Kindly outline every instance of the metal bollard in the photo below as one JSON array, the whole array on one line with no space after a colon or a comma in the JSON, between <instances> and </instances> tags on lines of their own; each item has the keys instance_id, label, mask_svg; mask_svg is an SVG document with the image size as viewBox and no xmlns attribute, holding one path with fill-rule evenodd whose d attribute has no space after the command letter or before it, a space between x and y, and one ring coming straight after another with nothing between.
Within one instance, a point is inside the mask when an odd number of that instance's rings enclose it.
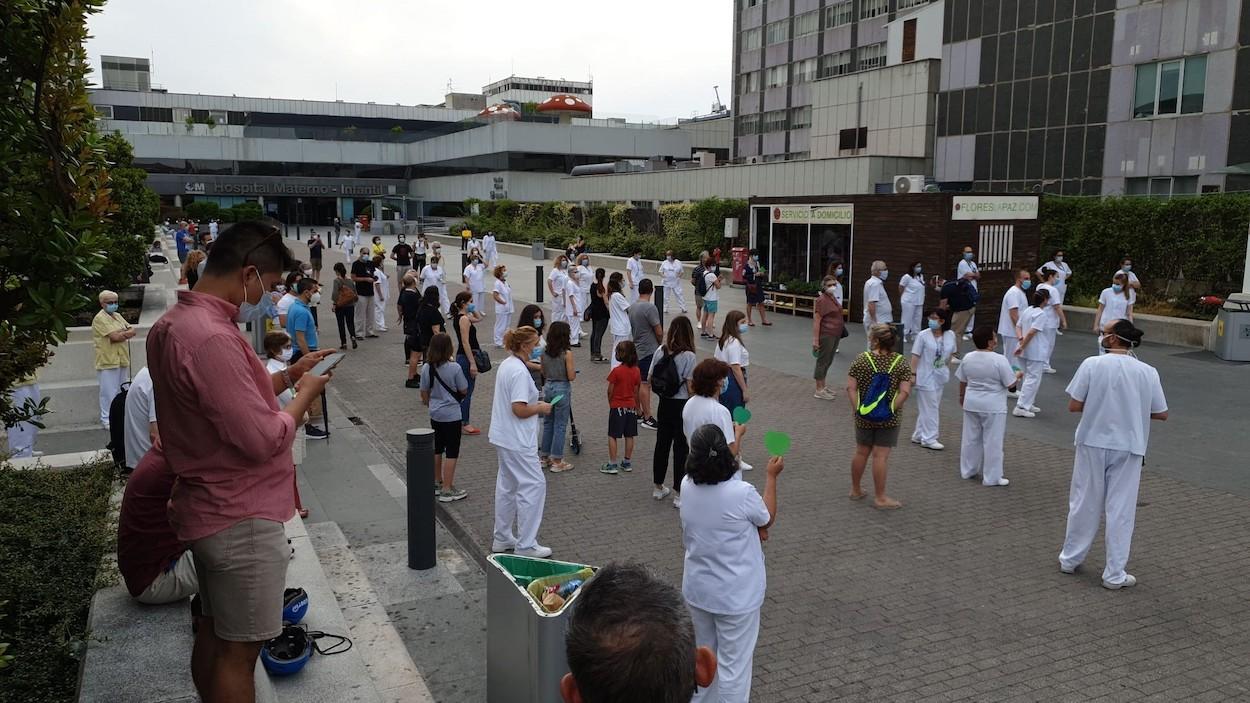
<instances>
[{"instance_id":1,"label":"metal bollard","mask_svg":"<svg viewBox=\"0 0 1250 703\"><path fill-rule=\"evenodd\" d=\"M653 302L657 308L659 313L660 321L662 328L664 324L664 314L665 312L664 299L666 287L663 284L655 287L653 295ZM661 343L664 343L661 338Z\"/></svg>"},{"instance_id":2,"label":"metal bollard","mask_svg":"<svg viewBox=\"0 0 1250 703\"><path fill-rule=\"evenodd\" d=\"M407 443L406 461L407 489L408 564L409 569L426 570L435 567L437 563L435 537L435 500L432 488L434 483L434 457L433 453L434 433L432 429L417 428L406 431Z\"/></svg>"},{"instance_id":3,"label":"metal bollard","mask_svg":"<svg viewBox=\"0 0 1250 703\"><path fill-rule=\"evenodd\" d=\"M535 302L541 304L544 300L544 285L543 265L536 265L536 293Z\"/></svg>"}]
</instances>

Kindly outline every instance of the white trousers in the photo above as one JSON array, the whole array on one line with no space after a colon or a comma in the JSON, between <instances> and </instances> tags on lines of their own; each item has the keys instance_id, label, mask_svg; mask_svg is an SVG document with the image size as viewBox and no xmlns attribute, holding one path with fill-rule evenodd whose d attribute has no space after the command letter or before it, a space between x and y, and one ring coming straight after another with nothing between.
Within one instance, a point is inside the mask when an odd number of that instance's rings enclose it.
<instances>
[{"instance_id":1,"label":"white trousers","mask_svg":"<svg viewBox=\"0 0 1250 703\"><path fill-rule=\"evenodd\" d=\"M575 313L575 309L579 312L583 309L576 306L576 304L571 298L565 310L565 321L570 325L570 344L576 344L580 343L581 333L581 315Z\"/></svg>"},{"instance_id":2,"label":"white trousers","mask_svg":"<svg viewBox=\"0 0 1250 703\"><path fill-rule=\"evenodd\" d=\"M1027 410L1034 406L1047 363L1043 361L1033 361L1015 357L1020 360L1016 363L1022 368L1024 373L1023 380L1019 390L1019 395L1016 407Z\"/></svg>"},{"instance_id":3,"label":"white trousers","mask_svg":"<svg viewBox=\"0 0 1250 703\"><path fill-rule=\"evenodd\" d=\"M1050 352L1045 363L1045 368L1051 368L1051 358L1055 349L1058 330L1058 328L1049 328L1042 331L1047 336Z\"/></svg>"},{"instance_id":4,"label":"white trousers","mask_svg":"<svg viewBox=\"0 0 1250 703\"><path fill-rule=\"evenodd\" d=\"M974 312L969 318L968 322L964 331L965 333L969 334L973 331L975 324L975 307Z\"/></svg>"},{"instance_id":5,"label":"white trousers","mask_svg":"<svg viewBox=\"0 0 1250 703\"><path fill-rule=\"evenodd\" d=\"M386 302L379 296L375 295L373 298L373 312L374 326L375 330L385 330L387 327L385 317L385 308Z\"/></svg>"},{"instance_id":6,"label":"white trousers","mask_svg":"<svg viewBox=\"0 0 1250 703\"><path fill-rule=\"evenodd\" d=\"M639 300L639 295L637 285L638 281L635 281L633 285L629 287L628 292L628 300L631 305Z\"/></svg>"},{"instance_id":7,"label":"white trousers","mask_svg":"<svg viewBox=\"0 0 1250 703\"><path fill-rule=\"evenodd\" d=\"M904 325L905 336L913 337L921 332L921 321L923 304L915 304L903 302L902 305L902 317L901 321Z\"/></svg>"},{"instance_id":8,"label":"white trousers","mask_svg":"<svg viewBox=\"0 0 1250 703\"><path fill-rule=\"evenodd\" d=\"M495 305L495 319L493 329L493 343L497 346L502 346L504 334L508 328L511 320L511 314L500 311L501 305Z\"/></svg>"},{"instance_id":9,"label":"white trousers","mask_svg":"<svg viewBox=\"0 0 1250 703\"><path fill-rule=\"evenodd\" d=\"M975 412L964 410L960 459L960 470L962 478L969 480L980 473L984 485L996 485L1003 476L1003 445L1006 423L1006 412L993 413Z\"/></svg>"},{"instance_id":10,"label":"white trousers","mask_svg":"<svg viewBox=\"0 0 1250 703\"><path fill-rule=\"evenodd\" d=\"M10 427L7 432L9 453L14 458L32 457L38 431L38 427L28 422L23 422ZM20 409L28 399L38 404L42 399L38 383L31 383L13 388L10 395L14 409Z\"/></svg>"},{"instance_id":11,"label":"white trousers","mask_svg":"<svg viewBox=\"0 0 1250 703\"><path fill-rule=\"evenodd\" d=\"M620 363L616 357L616 347L620 342L628 340L632 341L632 336L620 336L613 334L612 337L612 347L608 350L606 350L611 363L609 369L613 369L620 365Z\"/></svg>"},{"instance_id":12,"label":"white trousers","mask_svg":"<svg viewBox=\"0 0 1250 703\"><path fill-rule=\"evenodd\" d=\"M668 312L670 308L670 303L676 303L678 309L685 313L687 310L683 289L679 279L665 279L663 283L664 291L664 312Z\"/></svg>"},{"instance_id":13,"label":"white trousers","mask_svg":"<svg viewBox=\"0 0 1250 703\"><path fill-rule=\"evenodd\" d=\"M1023 361L1015 356L1015 352L1019 345L1019 338L1005 335L1000 335L1001 341L1001 349L1008 362L1014 367L1024 368L1022 365Z\"/></svg>"},{"instance_id":14,"label":"white trousers","mask_svg":"<svg viewBox=\"0 0 1250 703\"><path fill-rule=\"evenodd\" d=\"M912 440L923 444L938 442L940 403L942 394L942 390L926 390L916 389L914 393L917 407L917 417L915 429L912 435Z\"/></svg>"},{"instance_id":15,"label":"white trousers","mask_svg":"<svg viewBox=\"0 0 1250 703\"><path fill-rule=\"evenodd\" d=\"M499 467L496 486L495 509L494 542L503 545L514 545L519 550L535 548L544 509L546 489L546 480L536 450L513 450L496 446Z\"/></svg>"},{"instance_id":16,"label":"white trousers","mask_svg":"<svg viewBox=\"0 0 1250 703\"><path fill-rule=\"evenodd\" d=\"M1104 449L1077 444L1070 490L1068 521L1064 545L1059 557L1061 567L1072 568L1083 563L1096 536L1104 510L1106 517L1105 542L1106 560L1102 581L1112 584L1122 583L1126 578L1125 566L1129 558L1143 457L1124 451Z\"/></svg>"},{"instance_id":17,"label":"white trousers","mask_svg":"<svg viewBox=\"0 0 1250 703\"><path fill-rule=\"evenodd\" d=\"M373 309L373 300L375 296L358 296L355 306L354 316L355 336L362 337L376 332L375 319Z\"/></svg>"},{"instance_id":18,"label":"white trousers","mask_svg":"<svg viewBox=\"0 0 1250 703\"><path fill-rule=\"evenodd\" d=\"M99 389L100 422L107 427L109 423L109 411L112 401L120 391L122 384L128 380L128 368L123 366L118 368L102 369L97 370Z\"/></svg>"},{"instance_id":19,"label":"white trousers","mask_svg":"<svg viewBox=\"0 0 1250 703\"><path fill-rule=\"evenodd\" d=\"M550 322L563 321L567 321L567 309L566 304L562 296L552 300L550 306Z\"/></svg>"},{"instance_id":20,"label":"white trousers","mask_svg":"<svg viewBox=\"0 0 1250 703\"><path fill-rule=\"evenodd\" d=\"M444 284L440 284L438 285L440 300L440 310L444 316L448 315L450 310L450 299L448 295L446 285Z\"/></svg>"},{"instance_id":21,"label":"white trousers","mask_svg":"<svg viewBox=\"0 0 1250 703\"><path fill-rule=\"evenodd\" d=\"M710 687L697 690L691 703L745 703L750 700L754 651L758 637L760 618L760 609L737 615L717 615L687 604L694 625L696 646L707 646L716 654L718 671Z\"/></svg>"},{"instance_id":22,"label":"white trousers","mask_svg":"<svg viewBox=\"0 0 1250 703\"><path fill-rule=\"evenodd\" d=\"M485 305L486 295L484 291L471 292L471 300L475 306L478 315L482 316L486 316L486 309Z\"/></svg>"},{"instance_id":23,"label":"white trousers","mask_svg":"<svg viewBox=\"0 0 1250 703\"><path fill-rule=\"evenodd\" d=\"M198 592L198 580L192 551L188 549L181 556L172 569L160 572L146 590L135 598L138 602L153 605L167 604L183 600Z\"/></svg>"}]
</instances>

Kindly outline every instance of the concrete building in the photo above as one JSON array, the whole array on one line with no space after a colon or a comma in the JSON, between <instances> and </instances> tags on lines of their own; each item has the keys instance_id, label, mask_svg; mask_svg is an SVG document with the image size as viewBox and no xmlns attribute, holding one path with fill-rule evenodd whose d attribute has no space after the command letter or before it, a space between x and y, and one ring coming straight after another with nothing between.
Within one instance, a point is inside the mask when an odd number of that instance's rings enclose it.
<instances>
[{"instance_id":1,"label":"concrete building","mask_svg":"<svg viewBox=\"0 0 1250 703\"><path fill-rule=\"evenodd\" d=\"M128 57L101 55L101 77L103 88L110 90L133 91L146 91L152 89L150 60L146 58Z\"/></svg>"},{"instance_id":2,"label":"concrete building","mask_svg":"<svg viewBox=\"0 0 1250 703\"><path fill-rule=\"evenodd\" d=\"M564 79L549 79L541 77L523 77L513 75L491 83L483 87L482 93L487 104L495 104L503 102L512 102L523 104L528 102L539 103L556 94L565 94L574 95L593 105L593 82L572 81Z\"/></svg>"}]
</instances>

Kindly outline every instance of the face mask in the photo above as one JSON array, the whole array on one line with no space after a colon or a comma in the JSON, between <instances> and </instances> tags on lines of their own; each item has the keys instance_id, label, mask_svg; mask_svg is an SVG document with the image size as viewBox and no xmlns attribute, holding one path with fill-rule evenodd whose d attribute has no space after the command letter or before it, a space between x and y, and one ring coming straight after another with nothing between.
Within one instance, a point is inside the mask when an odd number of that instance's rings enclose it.
<instances>
[{"instance_id":1,"label":"face mask","mask_svg":"<svg viewBox=\"0 0 1250 703\"><path fill-rule=\"evenodd\" d=\"M362 254L358 257L360 261L364 262L368 261L368 255L366 254Z\"/></svg>"},{"instance_id":2,"label":"face mask","mask_svg":"<svg viewBox=\"0 0 1250 703\"><path fill-rule=\"evenodd\" d=\"M879 273L879 276L880 280L884 281L888 279L888 270L884 270Z\"/></svg>"},{"instance_id":3,"label":"face mask","mask_svg":"<svg viewBox=\"0 0 1250 703\"><path fill-rule=\"evenodd\" d=\"M437 271L438 267L438 263L431 263L430 266L431 270Z\"/></svg>"},{"instance_id":4,"label":"face mask","mask_svg":"<svg viewBox=\"0 0 1250 703\"><path fill-rule=\"evenodd\" d=\"M105 309L108 313L112 314L117 312L119 308L119 303L109 303L105 305Z\"/></svg>"},{"instance_id":5,"label":"face mask","mask_svg":"<svg viewBox=\"0 0 1250 703\"><path fill-rule=\"evenodd\" d=\"M1122 292L1123 288L1122 284L1115 283L1111 286L1113 291L1117 293Z\"/></svg>"},{"instance_id":6,"label":"face mask","mask_svg":"<svg viewBox=\"0 0 1250 703\"><path fill-rule=\"evenodd\" d=\"M1032 284L1031 280L1027 279L1021 282L1021 286L1023 290L1028 290L1031 288Z\"/></svg>"},{"instance_id":7,"label":"face mask","mask_svg":"<svg viewBox=\"0 0 1250 703\"><path fill-rule=\"evenodd\" d=\"M286 289L285 285L280 284L275 287L275 288L277 292L281 293L285 293Z\"/></svg>"},{"instance_id":8,"label":"face mask","mask_svg":"<svg viewBox=\"0 0 1250 703\"><path fill-rule=\"evenodd\" d=\"M748 330L748 325L744 324L739 324L738 327L739 335L747 334Z\"/></svg>"},{"instance_id":9,"label":"face mask","mask_svg":"<svg viewBox=\"0 0 1250 703\"><path fill-rule=\"evenodd\" d=\"M301 272L307 277L312 275L313 270L311 267L301 268Z\"/></svg>"},{"instance_id":10,"label":"face mask","mask_svg":"<svg viewBox=\"0 0 1250 703\"><path fill-rule=\"evenodd\" d=\"M841 267L837 267L835 271L835 276L840 277L843 275L844 271L845 270Z\"/></svg>"},{"instance_id":11,"label":"face mask","mask_svg":"<svg viewBox=\"0 0 1250 703\"><path fill-rule=\"evenodd\" d=\"M476 312L476 306L474 303L470 303L467 307L467 312L472 313Z\"/></svg>"},{"instance_id":12,"label":"face mask","mask_svg":"<svg viewBox=\"0 0 1250 703\"><path fill-rule=\"evenodd\" d=\"M720 390L722 394L727 393L729 386L729 380L728 376L723 379Z\"/></svg>"},{"instance_id":13,"label":"face mask","mask_svg":"<svg viewBox=\"0 0 1250 703\"><path fill-rule=\"evenodd\" d=\"M280 352L277 357L277 359L283 362L289 362L293 354L293 349L290 347L284 347Z\"/></svg>"},{"instance_id":14,"label":"face mask","mask_svg":"<svg viewBox=\"0 0 1250 703\"><path fill-rule=\"evenodd\" d=\"M1060 263L1064 260L1064 256L1062 255L1055 255L1054 259L1056 263Z\"/></svg>"},{"instance_id":15,"label":"face mask","mask_svg":"<svg viewBox=\"0 0 1250 703\"><path fill-rule=\"evenodd\" d=\"M831 297L836 297L836 293L837 289L836 286L830 286L825 289L827 294Z\"/></svg>"},{"instance_id":16,"label":"face mask","mask_svg":"<svg viewBox=\"0 0 1250 703\"><path fill-rule=\"evenodd\" d=\"M970 261L974 258L974 254L971 252L964 252L963 256L966 261Z\"/></svg>"},{"instance_id":17,"label":"face mask","mask_svg":"<svg viewBox=\"0 0 1250 703\"><path fill-rule=\"evenodd\" d=\"M321 296L320 292L316 292L311 295L310 304L313 306L319 305L321 301Z\"/></svg>"},{"instance_id":18,"label":"face mask","mask_svg":"<svg viewBox=\"0 0 1250 703\"><path fill-rule=\"evenodd\" d=\"M562 262L560 266L562 270L566 270L570 267L569 266L568 262Z\"/></svg>"},{"instance_id":19,"label":"face mask","mask_svg":"<svg viewBox=\"0 0 1250 703\"><path fill-rule=\"evenodd\" d=\"M751 257L753 261L757 262L759 261L759 257L758 255L754 255Z\"/></svg>"},{"instance_id":20,"label":"face mask","mask_svg":"<svg viewBox=\"0 0 1250 703\"><path fill-rule=\"evenodd\" d=\"M257 304L250 303L247 299L248 295L248 283L246 277L243 284L244 292L244 298L240 305L235 318L237 322L245 323L258 322L263 319L276 317L276 309L271 296L264 294L262 285L262 293ZM256 276L259 282L260 277L258 272Z\"/></svg>"},{"instance_id":21,"label":"face mask","mask_svg":"<svg viewBox=\"0 0 1250 703\"><path fill-rule=\"evenodd\" d=\"M533 320L533 324L536 330L541 330L543 323L543 318L536 318Z\"/></svg>"},{"instance_id":22,"label":"face mask","mask_svg":"<svg viewBox=\"0 0 1250 703\"><path fill-rule=\"evenodd\" d=\"M632 258L637 261L638 260L640 260L640 254L635 254Z\"/></svg>"},{"instance_id":23,"label":"face mask","mask_svg":"<svg viewBox=\"0 0 1250 703\"><path fill-rule=\"evenodd\" d=\"M937 331L941 326L941 322L937 320L928 319L928 325L929 329L933 331Z\"/></svg>"},{"instance_id":24,"label":"face mask","mask_svg":"<svg viewBox=\"0 0 1250 703\"><path fill-rule=\"evenodd\" d=\"M922 267L915 267L913 272L917 275L921 275L922 273Z\"/></svg>"},{"instance_id":25,"label":"face mask","mask_svg":"<svg viewBox=\"0 0 1250 703\"><path fill-rule=\"evenodd\" d=\"M666 255L666 259L669 261L673 261L674 259L673 255L669 254L670 255Z\"/></svg>"},{"instance_id":26,"label":"face mask","mask_svg":"<svg viewBox=\"0 0 1250 703\"><path fill-rule=\"evenodd\" d=\"M1131 271L1132 267L1132 263L1127 263L1122 266L1122 270L1126 272L1127 272Z\"/></svg>"}]
</instances>

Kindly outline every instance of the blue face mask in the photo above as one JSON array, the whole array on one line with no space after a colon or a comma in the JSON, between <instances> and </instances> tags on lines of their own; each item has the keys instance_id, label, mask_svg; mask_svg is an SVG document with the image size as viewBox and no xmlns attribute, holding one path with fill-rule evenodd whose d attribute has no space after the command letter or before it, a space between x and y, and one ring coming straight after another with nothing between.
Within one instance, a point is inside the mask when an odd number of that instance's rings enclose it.
<instances>
[{"instance_id":1,"label":"blue face mask","mask_svg":"<svg viewBox=\"0 0 1250 703\"><path fill-rule=\"evenodd\" d=\"M476 306L474 303L470 303L467 307L467 312L472 313L476 312Z\"/></svg>"},{"instance_id":2,"label":"blue face mask","mask_svg":"<svg viewBox=\"0 0 1250 703\"><path fill-rule=\"evenodd\" d=\"M1114 283L1111 287L1113 291L1117 293L1122 292L1123 288L1122 284Z\"/></svg>"},{"instance_id":3,"label":"blue face mask","mask_svg":"<svg viewBox=\"0 0 1250 703\"><path fill-rule=\"evenodd\" d=\"M543 318L535 318L533 321L534 328L537 330L541 330L543 323Z\"/></svg>"},{"instance_id":4,"label":"blue face mask","mask_svg":"<svg viewBox=\"0 0 1250 703\"><path fill-rule=\"evenodd\" d=\"M974 259L974 254L971 252L966 252L962 255L966 261L970 261Z\"/></svg>"},{"instance_id":5,"label":"blue face mask","mask_svg":"<svg viewBox=\"0 0 1250 703\"><path fill-rule=\"evenodd\" d=\"M727 393L729 386L729 379L727 375L723 380L721 386L721 394Z\"/></svg>"},{"instance_id":6,"label":"blue face mask","mask_svg":"<svg viewBox=\"0 0 1250 703\"><path fill-rule=\"evenodd\" d=\"M929 319L928 322L929 329L933 331L937 331L941 326L941 321Z\"/></svg>"},{"instance_id":7,"label":"blue face mask","mask_svg":"<svg viewBox=\"0 0 1250 703\"><path fill-rule=\"evenodd\" d=\"M266 295L258 271L256 275L261 289L261 294L258 303L254 304L247 301L248 293L247 277L244 282L244 298L235 317L236 321L242 323L251 323L274 317L278 314L271 296Z\"/></svg>"},{"instance_id":8,"label":"blue face mask","mask_svg":"<svg viewBox=\"0 0 1250 703\"><path fill-rule=\"evenodd\" d=\"M916 266L913 270L915 275L922 275L923 271L922 267Z\"/></svg>"},{"instance_id":9,"label":"blue face mask","mask_svg":"<svg viewBox=\"0 0 1250 703\"><path fill-rule=\"evenodd\" d=\"M879 276L880 280L884 281L888 279L888 271L884 270L879 273Z\"/></svg>"},{"instance_id":10,"label":"blue face mask","mask_svg":"<svg viewBox=\"0 0 1250 703\"><path fill-rule=\"evenodd\" d=\"M1132 266L1131 262L1127 264L1123 264L1122 266L1122 270L1126 272L1127 272L1131 271L1132 267Z\"/></svg>"},{"instance_id":11,"label":"blue face mask","mask_svg":"<svg viewBox=\"0 0 1250 703\"><path fill-rule=\"evenodd\" d=\"M748 333L748 325L744 324L739 324L738 329L740 335Z\"/></svg>"},{"instance_id":12,"label":"blue face mask","mask_svg":"<svg viewBox=\"0 0 1250 703\"><path fill-rule=\"evenodd\" d=\"M835 271L835 276L840 277L843 275L844 271L842 267L838 267Z\"/></svg>"},{"instance_id":13,"label":"blue face mask","mask_svg":"<svg viewBox=\"0 0 1250 703\"><path fill-rule=\"evenodd\" d=\"M109 303L105 305L105 309L108 313L112 314L117 312L119 308L119 303Z\"/></svg>"},{"instance_id":14,"label":"blue face mask","mask_svg":"<svg viewBox=\"0 0 1250 703\"><path fill-rule=\"evenodd\" d=\"M1021 286L1023 290L1028 290L1031 288L1032 284L1031 280L1027 279L1021 282Z\"/></svg>"}]
</instances>

